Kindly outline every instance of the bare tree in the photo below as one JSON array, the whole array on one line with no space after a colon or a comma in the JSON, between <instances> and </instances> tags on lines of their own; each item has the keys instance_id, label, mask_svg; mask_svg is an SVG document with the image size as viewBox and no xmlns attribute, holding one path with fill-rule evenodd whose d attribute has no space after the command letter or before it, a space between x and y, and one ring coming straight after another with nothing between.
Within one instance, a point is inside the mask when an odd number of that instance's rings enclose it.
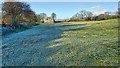
<instances>
[{"instance_id":1,"label":"bare tree","mask_svg":"<svg viewBox=\"0 0 120 68\"><path fill-rule=\"evenodd\" d=\"M43 23L44 23L44 19L47 18L47 14L43 13L40 13L41 21Z\"/></svg>"},{"instance_id":2,"label":"bare tree","mask_svg":"<svg viewBox=\"0 0 120 68\"><path fill-rule=\"evenodd\" d=\"M43 19L47 17L47 14L43 13L40 13L41 18Z\"/></svg>"},{"instance_id":3,"label":"bare tree","mask_svg":"<svg viewBox=\"0 0 120 68\"><path fill-rule=\"evenodd\" d=\"M89 11L83 10L81 11L80 11L73 16L72 19L83 20L91 20L91 19L93 15L93 13Z\"/></svg>"},{"instance_id":4,"label":"bare tree","mask_svg":"<svg viewBox=\"0 0 120 68\"><path fill-rule=\"evenodd\" d=\"M57 14L53 13L52 12L51 17L54 21L55 23L56 16L56 15Z\"/></svg>"}]
</instances>

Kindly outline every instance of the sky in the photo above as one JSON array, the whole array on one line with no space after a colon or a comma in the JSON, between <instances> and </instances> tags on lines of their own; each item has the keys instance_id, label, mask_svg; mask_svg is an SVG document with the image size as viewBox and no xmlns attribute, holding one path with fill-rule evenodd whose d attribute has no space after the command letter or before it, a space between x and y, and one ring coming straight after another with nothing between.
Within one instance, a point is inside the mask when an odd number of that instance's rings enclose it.
<instances>
[{"instance_id":1,"label":"sky","mask_svg":"<svg viewBox=\"0 0 120 68\"><path fill-rule=\"evenodd\" d=\"M49 16L54 12L55 14L56 12L57 18L58 19L62 19L69 18L76 14L78 12L82 10L86 10L90 11L96 15L103 13L107 11L109 11L114 12L118 10L118 2L27 2L30 4L31 8L36 14L45 13Z\"/></svg>"},{"instance_id":2,"label":"sky","mask_svg":"<svg viewBox=\"0 0 120 68\"><path fill-rule=\"evenodd\" d=\"M119 0L16 0L19 1L21 1L24 2L22 1L27 2L119 2ZM7 1L5 0L0 0L0 2ZM14 0L8 0L11 2L16 1Z\"/></svg>"},{"instance_id":3,"label":"sky","mask_svg":"<svg viewBox=\"0 0 120 68\"><path fill-rule=\"evenodd\" d=\"M72 17L73 15L82 10L87 10L93 12L95 15L103 13L107 11L109 11L114 12L118 10L118 2L29 2L30 5L32 10L36 12L36 14L45 13L49 16L54 12L55 14L56 12L57 18L57 19L61 19L68 18Z\"/></svg>"}]
</instances>

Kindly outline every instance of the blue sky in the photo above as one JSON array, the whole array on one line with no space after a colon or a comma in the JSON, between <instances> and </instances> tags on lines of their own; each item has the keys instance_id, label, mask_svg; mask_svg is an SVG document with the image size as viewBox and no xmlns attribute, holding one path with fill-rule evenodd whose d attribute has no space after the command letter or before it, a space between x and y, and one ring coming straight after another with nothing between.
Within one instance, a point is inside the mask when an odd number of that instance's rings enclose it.
<instances>
[{"instance_id":1,"label":"blue sky","mask_svg":"<svg viewBox=\"0 0 120 68\"><path fill-rule=\"evenodd\" d=\"M94 14L98 14L102 13L106 11L110 11L113 12L117 11L118 7L118 2L29 2L29 3L31 7L32 10L33 8L33 12L34 11L38 14L43 13L43 12L47 14L48 16L52 15L50 14L53 13L53 12L57 14L57 18L60 19L69 18L78 12L82 10L87 10L93 12Z\"/></svg>"}]
</instances>

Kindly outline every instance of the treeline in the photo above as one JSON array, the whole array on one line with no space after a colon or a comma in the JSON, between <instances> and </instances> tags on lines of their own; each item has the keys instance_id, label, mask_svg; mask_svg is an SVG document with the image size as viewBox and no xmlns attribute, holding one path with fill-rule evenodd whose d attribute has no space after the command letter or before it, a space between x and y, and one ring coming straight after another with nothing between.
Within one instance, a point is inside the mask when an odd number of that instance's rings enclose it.
<instances>
[{"instance_id":1,"label":"treeline","mask_svg":"<svg viewBox=\"0 0 120 68\"><path fill-rule=\"evenodd\" d=\"M31 9L29 4L25 2L4 2L2 5L2 25L4 26L8 25L6 26L11 26L13 28L18 28L24 26L29 26L38 24L39 20L40 22L40 18L37 14L36 15L34 11L31 10L33 9Z\"/></svg>"},{"instance_id":2,"label":"treeline","mask_svg":"<svg viewBox=\"0 0 120 68\"><path fill-rule=\"evenodd\" d=\"M115 13L109 12L104 12L103 14L95 15L91 12L89 11L83 10L81 11L80 11L71 17L69 21L87 21L96 20L94 21L104 20L118 18L119 17L118 12L113 12Z\"/></svg>"}]
</instances>

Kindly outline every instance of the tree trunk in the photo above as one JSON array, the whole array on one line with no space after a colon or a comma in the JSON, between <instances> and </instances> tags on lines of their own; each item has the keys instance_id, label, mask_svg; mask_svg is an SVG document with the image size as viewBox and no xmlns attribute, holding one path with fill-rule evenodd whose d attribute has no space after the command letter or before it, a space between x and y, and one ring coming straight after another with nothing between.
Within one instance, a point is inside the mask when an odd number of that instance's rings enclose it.
<instances>
[{"instance_id":1,"label":"tree trunk","mask_svg":"<svg viewBox=\"0 0 120 68\"><path fill-rule=\"evenodd\" d=\"M16 16L13 15L12 18L13 28L15 29L17 24L16 21Z\"/></svg>"}]
</instances>

